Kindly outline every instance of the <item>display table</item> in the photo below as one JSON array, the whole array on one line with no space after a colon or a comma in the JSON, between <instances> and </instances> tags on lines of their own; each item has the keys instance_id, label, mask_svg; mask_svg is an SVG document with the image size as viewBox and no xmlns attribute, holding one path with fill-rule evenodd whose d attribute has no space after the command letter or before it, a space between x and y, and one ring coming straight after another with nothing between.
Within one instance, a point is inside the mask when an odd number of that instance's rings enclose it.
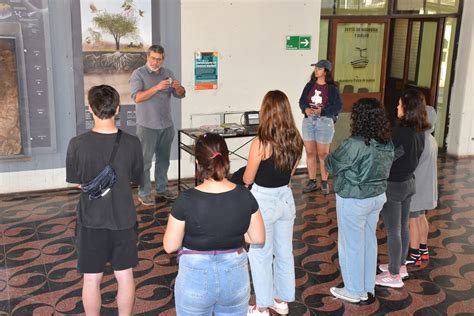
<instances>
[{"instance_id":1,"label":"display table","mask_svg":"<svg viewBox=\"0 0 474 316\"><path fill-rule=\"evenodd\" d=\"M182 150L192 156L194 156L194 148L193 150L194 143L199 136L207 132L207 131L202 129L196 128L191 128L187 129L179 129L178 132L178 189L180 192L181 187L188 188L190 187L181 181L181 166ZM238 145L238 147L234 149L229 149L229 156L232 155L236 156L242 159L247 160L246 155L249 153L241 153L245 155L244 156L238 153L238 151L251 142L255 137L258 131L254 130L249 130L244 128L238 133L231 131L227 131L221 135L226 139L237 138L242 138L242 143ZM195 185L199 184L196 176L197 168L195 164Z\"/></svg>"}]
</instances>

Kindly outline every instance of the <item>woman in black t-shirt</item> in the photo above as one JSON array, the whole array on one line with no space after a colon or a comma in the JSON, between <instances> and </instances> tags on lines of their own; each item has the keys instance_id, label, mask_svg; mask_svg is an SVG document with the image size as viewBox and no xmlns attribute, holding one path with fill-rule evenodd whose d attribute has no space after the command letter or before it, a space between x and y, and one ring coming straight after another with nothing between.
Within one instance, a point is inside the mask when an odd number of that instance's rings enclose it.
<instances>
[{"instance_id":1,"label":"woman in black t-shirt","mask_svg":"<svg viewBox=\"0 0 474 316\"><path fill-rule=\"evenodd\" d=\"M296 209L291 189L289 185L290 178L301 157L303 146L303 141L296 127L288 98L283 92L277 90L268 92L263 99L260 111L260 123L257 136L252 142L247 165L244 173L243 180L246 185L253 184L251 191L257 200L265 223L266 242L264 247L251 245L249 252L253 284L256 295L256 305L250 307L247 315L268 315L268 308L272 308L280 314L288 314L288 303L295 300L295 285L294 260L292 251L293 229Z\"/></svg>"},{"instance_id":2,"label":"woman in black t-shirt","mask_svg":"<svg viewBox=\"0 0 474 316\"><path fill-rule=\"evenodd\" d=\"M388 287L399 288L404 287L403 279L408 277L405 261L407 256L409 240L408 220L409 216L411 199L415 192L415 183L414 172L417 166L424 147L424 131L430 127L427 118L424 95L419 91L414 89L408 89L400 96L397 112L398 121L392 131L392 138L395 148L395 154L394 161L391 167L386 190L387 201L384 205L381 213L387 234L389 264L378 265L382 273L376 276L375 284Z\"/></svg>"},{"instance_id":3,"label":"woman in black t-shirt","mask_svg":"<svg viewBox=\"0 0 474 316\"><path fill-rule=\"evenodd\" d=\"M261 244L265 242L265 232L262 218L257 202L248 189L230 182L227 178L229 170L229 152L224 138L216 134L206 133L198 138L195 145L195 156L198 169L198 176L203 180L201 184L180 194L172 209L163 241L164 250L169 253L179 250L179 272L176 280L175 293L176 311L178 315L197 314L219 314L246 315L250 293L250 284L247 257L247 253L243 249L244 243Z\"/></svg>"}]
</instances>

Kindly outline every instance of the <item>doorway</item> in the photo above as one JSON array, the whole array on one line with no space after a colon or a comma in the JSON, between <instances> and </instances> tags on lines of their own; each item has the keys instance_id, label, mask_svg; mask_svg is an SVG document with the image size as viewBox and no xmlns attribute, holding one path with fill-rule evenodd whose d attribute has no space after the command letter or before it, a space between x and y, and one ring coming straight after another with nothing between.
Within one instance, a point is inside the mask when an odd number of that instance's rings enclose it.
<instances>
[{"instance_id":1,"label":"doorway","mask_svg":"<svg viewBox=\"0 0 474 316\"><path fill-rule=\"evenodd\" d=\"M436 107L437 103L437 95L439 78L438 78L443 35L443 18L435 19L393 19L391 24L390 43L385 91L384 103L390 118L393 122L396 118L396 109L400 95L406 89L411 88L415 88L423 92L427 104Z\"/></svg>"}]
</instances>

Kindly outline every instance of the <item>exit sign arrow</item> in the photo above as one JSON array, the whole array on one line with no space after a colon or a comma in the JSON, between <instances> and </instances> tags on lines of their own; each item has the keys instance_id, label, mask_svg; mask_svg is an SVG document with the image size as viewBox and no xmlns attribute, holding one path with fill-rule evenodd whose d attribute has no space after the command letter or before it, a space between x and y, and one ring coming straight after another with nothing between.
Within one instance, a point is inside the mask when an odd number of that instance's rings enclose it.
<instances>
[{"instance_id":1,"label":"exit sign arrow","mask_svg":"<svg viewBox=\"0 0 474 316\"><path fill-rule=\"evenodd\" d=\"M289 50L310 50L311 48L311 36L286 36L286 49Z\"/></svg>"}]
</instances>

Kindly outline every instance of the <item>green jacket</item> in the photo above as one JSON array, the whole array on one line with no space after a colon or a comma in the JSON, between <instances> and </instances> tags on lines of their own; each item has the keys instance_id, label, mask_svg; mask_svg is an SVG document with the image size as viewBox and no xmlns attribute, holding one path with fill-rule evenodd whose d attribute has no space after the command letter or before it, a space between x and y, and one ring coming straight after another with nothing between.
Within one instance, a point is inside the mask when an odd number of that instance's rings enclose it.
<instances>
[{"instance_id":1,"label":"green jacket","mask_svg":"<svg viewBox=\"0 0 474 316\"><path fill-rule=\"evenodd\" d=\"M385 144L381 144L374 140L370 140L369 145L366 145L363 138L356 136L347 139L333 152L328 155L325 160L325 166L329 173L335 175L334 185L334 189L337 194L344 198L348 198L363 199L378 196L386 191L387 181L394 156L394 147L392 142Z\"/></svg>"}]
</instances>

